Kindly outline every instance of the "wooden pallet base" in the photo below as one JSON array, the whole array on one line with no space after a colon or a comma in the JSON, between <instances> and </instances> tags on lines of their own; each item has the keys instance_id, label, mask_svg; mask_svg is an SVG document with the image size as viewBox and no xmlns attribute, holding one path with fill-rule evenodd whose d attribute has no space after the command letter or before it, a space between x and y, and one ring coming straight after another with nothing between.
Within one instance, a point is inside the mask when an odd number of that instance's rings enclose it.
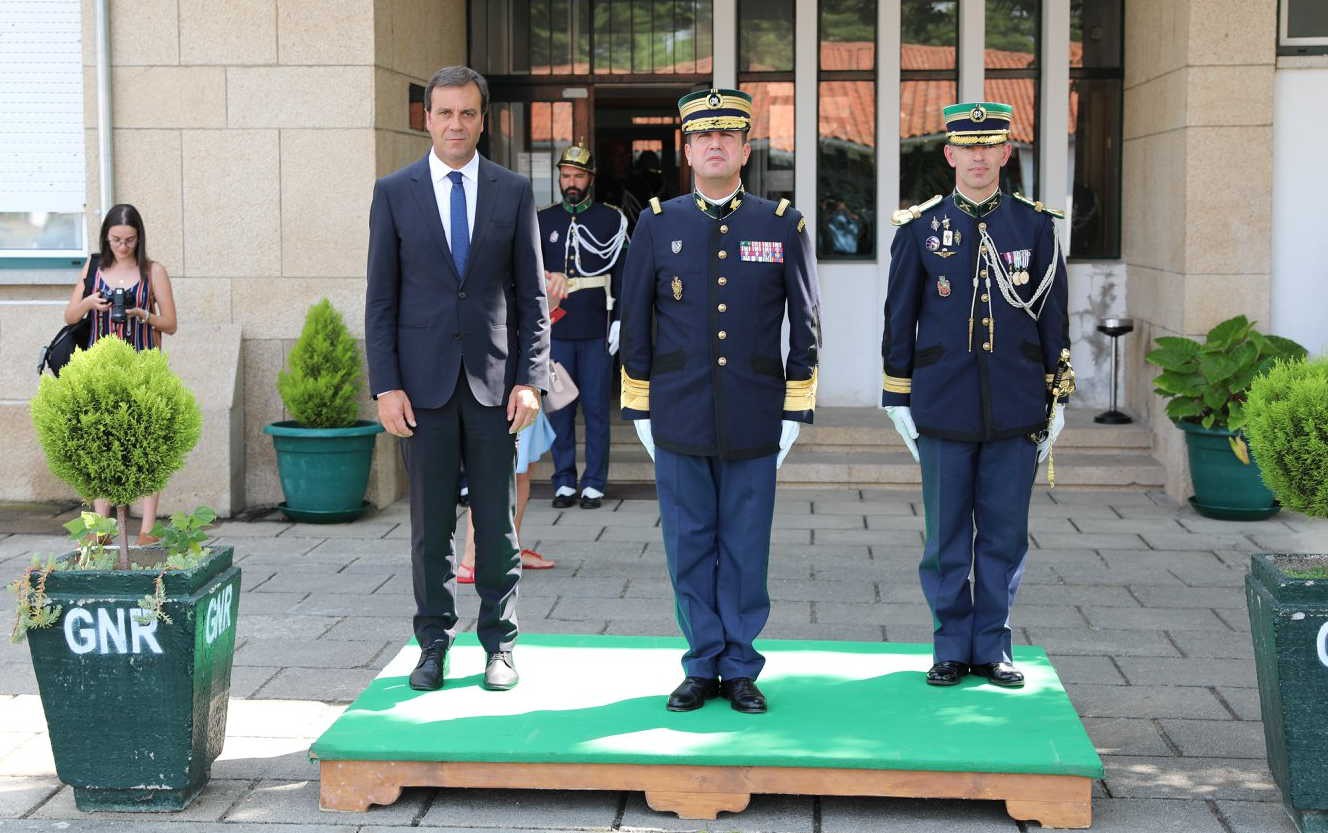
<instances>
[{"instance_id":1,"label":"wooden pallet base","mask_svg":"<svg viewBox=\"0 0 1328 833\"><path fill-rule=\"evenodd\" d=\"M746 808L752 793L778 794L1003 800L1012 819L1037 822L1048 828L1088 828L1092 822L1091 779L1081 776L992 773L776 767L718 767L714 766L322 760L320 764L321 780L320 807L325 810L363 812L372 804L388 805L396 801L403 787L439 787L643 791L649 807L688 819L716 819L719 812L740 812Z\"/></svg>"}]
</instances>

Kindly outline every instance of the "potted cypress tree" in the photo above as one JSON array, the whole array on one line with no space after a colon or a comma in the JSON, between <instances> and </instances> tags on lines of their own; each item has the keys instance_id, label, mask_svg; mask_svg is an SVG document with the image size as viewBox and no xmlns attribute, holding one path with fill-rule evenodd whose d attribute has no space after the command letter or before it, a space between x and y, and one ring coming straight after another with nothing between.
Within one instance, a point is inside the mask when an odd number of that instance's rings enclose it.
<instances>
[{"instance_id":1,"label":"potted cypress tree","mask_svg":"<svg viewBox=\"0 0 1328 833\"><path fill-rule=\"evenodd\" d=\"M1328 727L1323 708L1328 687L1328 554L1254 554L1246 588L1269 766L1283 795L1284 805L1302 833L1328 832ZM1328 517L1328 358L1281 363L1253 383L1246 407L1246 429L1265 482L1283 505L1316 518Z\"/></svg>"},{"instance_id":2,"label":"potted cypress tree","mask_svg":"<svg viewBox=\"0 0 1328 833\"><path fill-rule=\"evenodd\" d=\"M105 497L116 507L119 522L87 512L67 525L79 548L60 557L35 561L11 587L19 597L13 639L28 639L58 774L72 789L81 810L172 810L184 808L202 789L224 741L240 578L229 547L204 549L202 527L213 518L210 509L173 517L170 529L158 524L159 546L130 549L126 537L126 507L136 499L161 490L199 439L202 417L194 398L157 349L139 352L121 339L102 338L87 351L77 351L59 377L44 377L30 407L36 433L52 471L86 498ZM104 543L118 537L118 545L109 552Z\"/></svg>"},{"instance_id":3,"label":"potted cypress tree","mask_svg":"<svg viewBox=\"0 0 1328 833\"><path fill-rule=\"evenodd\" d=\"M363 372L358 348L339 313L325 297L309 309L303 329L291 352L288 369L279 374L277 388L286 409L293 419L265 425L264 432L272 436L285 500L279 507L291 520L320 523L350 522L362 514L368 505L365 498L376 435L384 430L377 422L357 419Z\"/></svg>"},{"instance_id":4,"label":"potted cypress tree","mask_svg":"<svg viewBox=\"0 0 1328 833\"><path fill-rule=\"evenodd\" d=\"M1278 511L1277 501L1261 480L1244 435L1246 399L1251 383L1280 360L1305 358L1306 350L1294 341L1258 332L1243 314L1222 322L1208 332L1204 343L1182 337L1156 338L1156 347L1145 359L1163 370L1154 380L1155 392L1169 400L1165 412L1185 434L1194 494L1190 502L1201 515L1226 520L1255 520L1269 517Z\"/></svg>"}]
</instances>

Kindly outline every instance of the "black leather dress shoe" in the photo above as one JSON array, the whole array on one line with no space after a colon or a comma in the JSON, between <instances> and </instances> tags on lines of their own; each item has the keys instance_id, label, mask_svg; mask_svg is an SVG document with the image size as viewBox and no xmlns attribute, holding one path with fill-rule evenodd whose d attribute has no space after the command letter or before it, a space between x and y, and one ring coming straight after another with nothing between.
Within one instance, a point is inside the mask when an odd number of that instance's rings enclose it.
<instances>
[{"instance_id":1,"label":"black leather dress shoe","mask_svg":"<svg viewBox=\"0 0 1328 833\"><path fill-rule=\"evenodd\" d=\"M934 664L931 669L927 672L926 679L927 684L935 686L952 686L958 684L969 671L969 667L966 663L951 661L942 661Z\"/></svg>"},{"instance_id":2,"label":"black leather dress shoe","mask_svg":"<svg viewBox=\"0 0 1328 833\"><path fill-rule=\"evenodd\" d=\"M683 712L695 710L701 708L707 700L715 698L719 693L720 686L718 679L689 676L670 694L666 706L667 710L675 712Z\"/></svg>"},{"instance_id":3,"label":"black leather dress shoe","mask_svg":"<svg viewBox=\"0 0 1328 833\"><path fill-rule=\"evenodd\" d=\"M443 640L435 640L422 650L417 665L410 675L409 680L410 689L423 691L435 690L443 687L447 664L447 643Z\"/></svg>"},{"instance_id":4,"label":"black leather dress shoe","mask_svg":"<svg viewBox=\"0 0 1328 833\"><path fill-rule=\"evenodd\" d=\"M556 495L552 498L552 506L557 509L570 508L575 504L576 500L575 494L569 495Z\"/></svg>"},{"instance_id":5,"label":"black leather dress shoe","mask_svg":"<svg viewBox=\"0 0 1328 833\"><path fill-rule=\"evenodd\" d=\"M582 496L579 503L581 509L597 509L602 507L602 498Z\"/></svg>"},{"instance_id":6,"label":"black leather dress shoe","mask_svg":"<svg viewBox=\"0 0 1328 833\"><path fill-rule=\"evenodd\" d=\"M751 678L724 679L721 685L721 693L724 698L729 700L733 710L744 713L753 714L765 713L767 709L767 702L765 697Z\"/></svg>"},{"instance_id":7,"label":"black leather dress shoe","mask_svg":"<svg viewBox=\"0 0 1328 833\"><path fill-rule=\"evenodd\" d=\"M1024 675L1008 662L978 664L973 665L971 671L974 675L986 678L992 683L999 686L1010 688L1016 688L1024 686Z\"/></svg>"}]
</instances>

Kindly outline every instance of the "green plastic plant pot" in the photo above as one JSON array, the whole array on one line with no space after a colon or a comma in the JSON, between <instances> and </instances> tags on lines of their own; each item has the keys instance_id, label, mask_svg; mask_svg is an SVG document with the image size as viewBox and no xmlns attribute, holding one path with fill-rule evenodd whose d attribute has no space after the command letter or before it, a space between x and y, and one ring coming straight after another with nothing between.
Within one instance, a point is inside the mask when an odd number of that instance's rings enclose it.
<instances>
[{"instance_id":1,"label":"green plastic plant pot","mask_svg":"<svg viewBox=\"0 0 1328 833\"><path fill-rule=\"evenodd\" d=\"M1197 424L1177 421L1176 426L1185 432L1192 484L1195 493L1190 502L1201 515L1222 520L1261 520L1276 514L1280 508L1273 494L1264 484L1252 454L1250 464L1243 463L1233 452L1230 442L1233 433L1225 429L1206 429Z\"/></svg>"},{"instance_id":2,"label":"green plastic plant pot","mask_svg":"<svg viewBox=\"0 0 1328 833\"><path fill-rule=\"evenodd\" d=\"M364 499L368 483L376 435L384 431L380 423L362 420L351 426L340 428L307 428L289 420L270 424L262 430L273 437L280 479L286 500L280 507L290 519L303 522L334 523L353 521L368 507Z\"/></svg>"},{"instance_id":3,"label":"green plastic plant pot","mask_svg":"<svg viewBox=\"0 0 1328 833\"><path fill-rule=\"evenodd\" d=\"M46 596L62 611L55 625L27 633L59 780L72 786L77 807L84 811L168 811L185 809L204 787L224 741L240 591L240 569L232 565L232 547L217 547L205 561L192 569L164 572L165 599L162 609L170 621L136 621L142 598L153 594L157 570L51 571L45 582Z\"/></svg>"},{"instance_id":4,"label":"green plastic plant pot","mask_svg":"<svg viewBox=\"0 0 1328 833\"><path fill-rule=\"evenodd\" d=\"M1284 805L1301 833L1328 833L1328 723L1324 717L1324 694L1328 689L1328 580L1319 577L1328 566L1328 555L1310 556L1261 554L1252 556L1250 573L1246 578L1246 591L1269 767L1283 795ZM1318 565L1318 576L1308 570L1303 578L1294 574L1295 569Z\"/></svg>"}]
</instances>

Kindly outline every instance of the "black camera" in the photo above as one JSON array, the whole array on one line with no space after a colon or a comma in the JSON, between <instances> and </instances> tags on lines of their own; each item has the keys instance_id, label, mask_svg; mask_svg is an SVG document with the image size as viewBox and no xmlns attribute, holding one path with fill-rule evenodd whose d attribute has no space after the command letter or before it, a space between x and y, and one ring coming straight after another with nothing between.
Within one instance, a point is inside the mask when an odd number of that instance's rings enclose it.
<instances>
[{"instance_id":1,"label":"black camera","mask_svg":"<svg viewBox=\"0 0 1328 833\"><path fill-rule=\"evenodd\" d=\"M135 308L134 292L121 288L115 288L110 290L102 290L98 293L105 300L111 302L110 321L114 323L124 323L127 319L126 310Z\"/></svg>"}]
</instances>

